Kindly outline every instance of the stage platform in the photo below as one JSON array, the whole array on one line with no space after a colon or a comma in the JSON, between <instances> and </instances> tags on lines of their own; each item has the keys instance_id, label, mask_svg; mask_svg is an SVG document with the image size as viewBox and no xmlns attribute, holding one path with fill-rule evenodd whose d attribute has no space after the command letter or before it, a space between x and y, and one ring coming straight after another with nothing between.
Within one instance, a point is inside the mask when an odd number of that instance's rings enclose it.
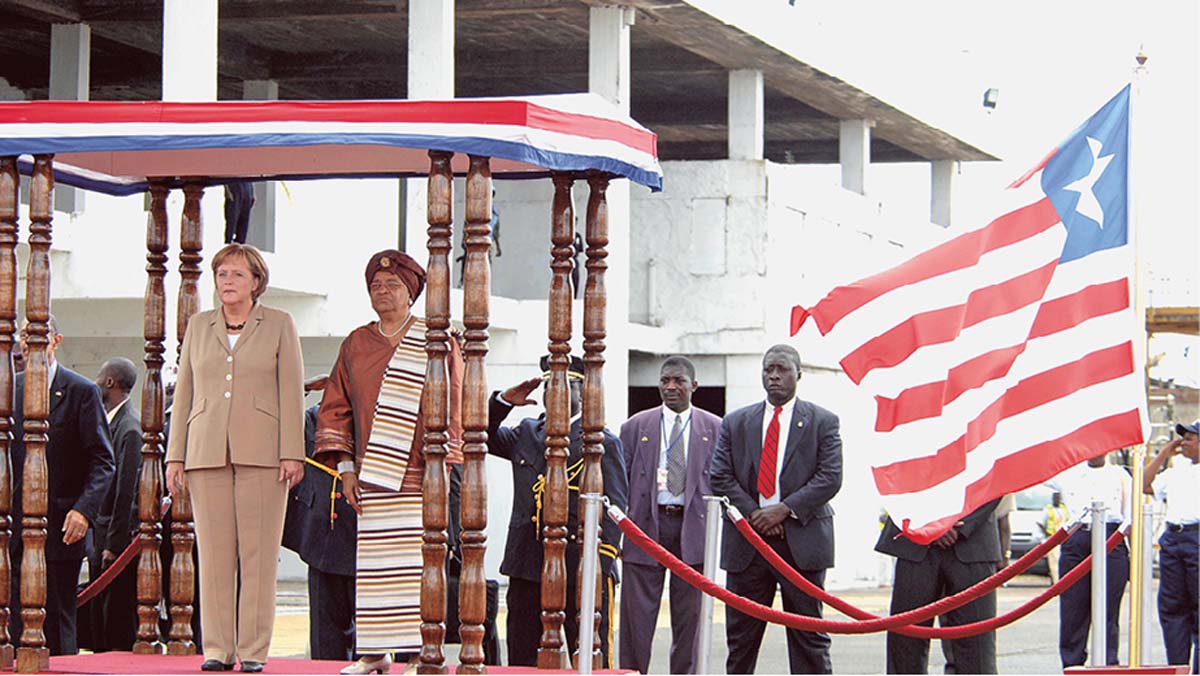
<instances>
[{"instance_id":1,"label":"stage platform","mask_svg":"<svg viewBox=\"0 0 1200 676\"><path fill-rule=\"evenodd\" d=\"M105 653L50 657L50 673L101 674L201 674L200 667L203 660L200 656L136 655L126 652L109 652ZM271 658L264 668L264 674L337 674L347 662L310 660L295 658ZM489 674L570 674L578 672L563 670L537 670L527 667L488 666ZM594 674L625 674L633 672L617 670L596 670ZM394 664L390 674L404 674L405 664ZM454 665L450 665L450 674L454 673ZM230 675L242 673L236 670Z\"/></svg>"}]
</instances>

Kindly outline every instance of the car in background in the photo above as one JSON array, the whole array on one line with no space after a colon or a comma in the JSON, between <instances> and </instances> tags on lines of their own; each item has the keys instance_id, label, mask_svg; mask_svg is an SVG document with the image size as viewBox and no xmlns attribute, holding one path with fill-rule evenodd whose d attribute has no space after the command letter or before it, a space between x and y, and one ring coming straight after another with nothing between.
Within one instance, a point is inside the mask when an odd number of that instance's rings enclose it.
<instances>
[{"instance_id":1,"label":"car in background","mask_svg":"<svg viewBox=\"0 0 1200 676\"><path fill-rule=\"evenodd\" d=\"M1038 525L1042 521L1046 505L1050 504L1053 491L1044 485L1036 485L1018 492L1015 497L1015 508L1009 516L1011 534L1010 547L1010 562L1015 561L1045 540L1046 536ZM1049 576L1050 572L1045 557L1031 567L1025 574Z\"/></svg>"}]
</instances>

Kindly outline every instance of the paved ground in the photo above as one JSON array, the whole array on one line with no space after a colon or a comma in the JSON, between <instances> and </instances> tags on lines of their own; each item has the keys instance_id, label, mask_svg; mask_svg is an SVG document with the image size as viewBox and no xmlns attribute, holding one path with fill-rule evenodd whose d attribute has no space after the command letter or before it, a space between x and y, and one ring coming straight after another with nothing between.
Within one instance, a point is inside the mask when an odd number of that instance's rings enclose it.
<instances>
[{"instance_id":1,"label":"paved ground","mask_svg":"<svg viewBox=\"0 0 1200 676\"><path fill-rule=\"evenodd\" d=\"M1058 601L1054 600L1015 624L1000 630L997 637L999 667L1000 673L1019 674L1061 673L1057 650L1058 622ZM280 588L278 613L271 652L272 656L304 656L306 652L308 625L306 589L304 583L283 583ZM882 673L884 666L884 637L880 635L848 636L833 636L832 658L835 673L861 674ZM1021 576L1000 591L998 603L1001 614L1016 607L1043 591L1050 584L1047 577ZM758 664L758 673L787 673L788 669L784 629L769 625L764 641L764 648ZM838 596L872 613L886 614L891 588L841 591ZM724 607L719 601L715 607L711 666L715 673L724 673L725 647ZM651 668L652 673L666 673L670 631L664 604L655 640L655 650ZM1149 653L1142 660L1147 664L1162 663L1165 658L1156 622ZM941 673L944 662L939 646L935 642L930 649L930 673ZM1123 662L1127 660L1127 631L1123 631L1121 653ZM1122 626L1128 628L1128 592L1122 612ZM453 659L456 654L454 646L448 646L448 657ZM829 618L848 619L839 613L827 613ZM1152 598L1146 610L1156 617ZM501 607L500 630L503 643L504 621Z\"/></svg>"}]
</instances>

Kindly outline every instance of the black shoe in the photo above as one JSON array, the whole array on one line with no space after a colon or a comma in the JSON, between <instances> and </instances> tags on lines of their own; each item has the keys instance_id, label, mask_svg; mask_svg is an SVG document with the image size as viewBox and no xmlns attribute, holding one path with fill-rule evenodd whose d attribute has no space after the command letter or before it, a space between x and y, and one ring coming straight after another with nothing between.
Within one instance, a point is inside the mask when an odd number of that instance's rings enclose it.
<instances>
[{"instance_id":1,"label":"black shoe","mask_svg":"<svg viewBox=\"0 0 1200 676\"><path fill-rule=\"evenodd\" d=\"M201 666L201 671L232 671L234 667L234 663L223 663L215 659L206 659Z\"/></svg>"},{"instance_id":2,"label":"black shoe","mask_svg":"<svg viewBox=\"0 0 1200 676\"><path fill-rule=\"evenodd\" d=\"M247 660L241 660L241 671L248 673L257 673L263 671L263 663Z\"/></svg>"}]
</instances>

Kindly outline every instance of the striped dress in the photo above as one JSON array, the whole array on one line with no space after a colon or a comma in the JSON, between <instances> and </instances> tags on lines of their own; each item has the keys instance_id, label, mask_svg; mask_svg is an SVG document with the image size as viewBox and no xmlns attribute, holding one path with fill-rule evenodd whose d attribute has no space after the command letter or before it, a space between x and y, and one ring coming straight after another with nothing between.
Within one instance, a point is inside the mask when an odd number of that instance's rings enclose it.
<instances>
[{"instance_id":1,"label":"striped dress","mask_svg":"<svg viewBox=\"0 0 1200 676\"><path fill-rule=\"evenodd\" d=\"M362 488L362 514L358 521L356 598L357 652L364 654L418 651L422 643L420 633L420 593L422 566L422 494L404 481L412 453L419 453L420 440L415 438L426 370L425 325L419 318L407 332L387 365L360 473Z\"/></svg>"}]
</instances>

